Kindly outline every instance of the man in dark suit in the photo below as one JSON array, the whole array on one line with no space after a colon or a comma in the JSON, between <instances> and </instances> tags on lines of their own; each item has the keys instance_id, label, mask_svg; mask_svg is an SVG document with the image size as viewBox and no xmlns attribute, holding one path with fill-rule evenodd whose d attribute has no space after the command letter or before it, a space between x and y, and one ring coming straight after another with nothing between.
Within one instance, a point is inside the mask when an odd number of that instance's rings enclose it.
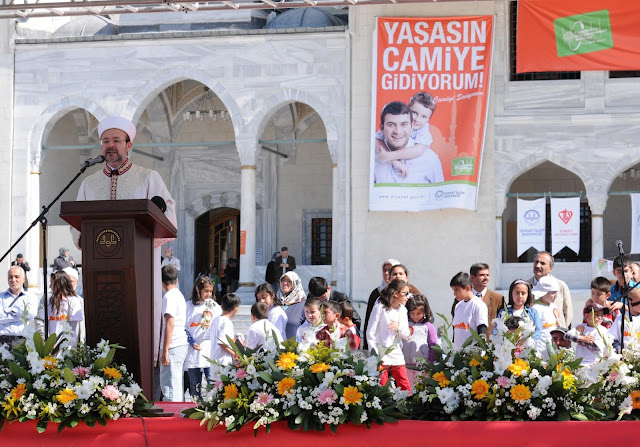
<instances>
[{"instance_id":1,"label":"man in dark suit","mask_svg":"<svg viewBox=\"0 0 640 447\"><path fill-rule=\"evenodd\" d=\"M492 321L496 318L500 309L504 307L504 297L498 293L489 289L488 286L490 274L489 265L485 263L475 263L470 268L470 276L473 287L472 288L472 293L476 296L482 299L487 306L488 310L489 323L488 334L491 334L493 327ZM452 311L452 316L457 302L457 301L454 300Z\"/></svg>"},{"instance_id":2,"label":"man in dark suit","mask_svg":"<svg viewBox=\"0 0 640 447\"><path fill-rule=\"evenodd\" d=\"M288 247L284 246L281 250L280 256L276 257L275 264L278 269L278 274L279 272L278 278L280 278L284 273L295 270L296 266L295 259L293 256L288 255Z\"/></svg>"},{"instance_id":3,"label":"man in dark suit","mask_svg":"<svg viewBox=\"0 0 640 447\"><path fill-rule=\"evenodd\" d=\"M346 294L333 290L324 277L312 277L309 282L308 288L309 292L306 298L315 297L324 302L330 300L338 303L349 302L349 298ZM361 318L354 308L352 321L356 326L359 337Z\"/></svg>"}]
</instances>

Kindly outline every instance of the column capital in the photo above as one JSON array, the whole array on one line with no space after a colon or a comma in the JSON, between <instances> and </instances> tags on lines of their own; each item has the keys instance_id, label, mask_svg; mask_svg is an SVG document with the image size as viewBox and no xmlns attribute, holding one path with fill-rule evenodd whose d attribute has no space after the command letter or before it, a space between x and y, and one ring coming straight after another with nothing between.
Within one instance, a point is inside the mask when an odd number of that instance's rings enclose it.
<instances>
[{"instance_id":1,"label":"column capital","mask_svg":"<svg viewBox=\"0 0 640 447\"><path fill-rule=\"evenodd\" d=\"M257 155L259 148L258 138L241 138L236 138L235 144L239 155L242 166L255 166Z\"/></svg>"}]
</instances>

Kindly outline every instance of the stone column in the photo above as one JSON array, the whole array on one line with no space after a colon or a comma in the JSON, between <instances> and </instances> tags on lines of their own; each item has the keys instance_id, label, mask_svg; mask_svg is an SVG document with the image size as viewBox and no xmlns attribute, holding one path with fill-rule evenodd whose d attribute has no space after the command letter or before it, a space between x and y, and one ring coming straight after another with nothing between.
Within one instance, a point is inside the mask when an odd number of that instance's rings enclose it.
<instances>
[{"instance_id":1,"label":"stone column","mask_svg":"<svg viewBox=\"0 0 640 447\"><path fill-rule=\"evenodd\" d=\"M340 245L339 219L337 218L339 211L340 202L339 201L339 179L338 164L333 162L332 167L332 176L333 180L332 185L332 252L331 285L335 288L338 284L338 270L339 260L338 249Z\"/></svg>"},{"instance_id":2,"label":"stone column","mask_svg":"<svg viewBox=\"0 0 640 447\"><path fill-rule=\"evenodd\" d=\"M603 214L592 214L591 218L591 222L592 254L592 258L598 260L603 258ZM601 272L598 268L598 262L592 264L592 277L601 276Z\"/></svg>"},{"instance_id":3,"label":"stone column","mask_svg":"<svg viewBox=\"0 0 640 447\"><path fill-rule=\"evenodd\" d=\"M24 247L26 242L26 252L22 252L31 267L31 272L28 273L30 283L42 287L42 281L43 279L39 273L40 257L40 246L42 230L41 225L36 225L28 234L24 241L15 248L11 255L11 262L15 259L17 253L21 252L20 247ZM41 212L40 203L40 170L41 152L32 153L30 164L30 172L28 180L28 197L26 215L30 224ZM58 256L58 252L54 253L47 252L47 264L51 265L54 258ZM51 273L52 269L48 269L48 273Z\"/></svg>"},{"instance_id":4,"label":"stone column","mask_svg":"<svg viewBox=\"0 0 640 447\"><path fill-rule=\"evenodd\" d=\"M240 254L240 279L239 283L240 287L255 287L255 263L256 219L256 195L255 191L256 181L256 165L241 165L241 199L240 222L240 238L244 233L245 241L245 252Z\"/></svg>"},{"instance_id":5,"label":"stone column","mask_svg":"<svg viewBox=\"0 0 640 447\"><path fill-rule=\"evenodd\" d=\"M0 197L0 208L6 213L0 224L0 246L5 247L3 252L11 245L12 235L12 226L19 226L23 223L14 217L12 181L13 175L12 165L14 141L14 53L12 41L15 24L14 20L6 19L0 21L0 114L3 118L0 122L0 139L3 143L0 147L0 189L4 192ZM8 256L0 266L3 272L7 271L10 265L11 260ZM37 258L34 265L38 267ZM34 262L30 258L28 262Z\"/></svg>"},{"instance_id":6,"label":"stone column","mask_svg":"<svg viewBox=\"0 0 640 447\"><path fill-rule=\"evenodd\" d=\"M503 253L503 221L502 216L496 216L495 221L495 245L496 251L494 265L490 266L492 272L491 276L495 278L493 289L505 289L501 276L502 271Z\"/></svg>"}]
</instances>

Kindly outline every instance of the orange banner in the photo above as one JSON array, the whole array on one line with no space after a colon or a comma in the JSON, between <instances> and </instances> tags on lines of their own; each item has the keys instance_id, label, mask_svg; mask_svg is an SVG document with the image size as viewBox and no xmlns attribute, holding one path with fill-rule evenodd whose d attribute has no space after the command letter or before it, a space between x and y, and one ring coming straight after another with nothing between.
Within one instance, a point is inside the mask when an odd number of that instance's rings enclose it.
<instances>
[{"instance_id":1,"label":"orange banner","mask_svg":"<svg viewBox=\"0 0 640 447\"><path fill-rule=\"evenodd\" d=\"M638 2L627 0L519 0L517 4L518 10L517 33L517 72L609 70L640 70L640 26L638 26L639 11Z\"/></svg>"},{"instance_id":2,"label":"orange banner","mask_svg":"<svg viewBox=\"0 0 640 447\"><path fill-rule=\"evenodd\" d=\"M461 17L398 18L378 18L374 54L374 91L372 109L371 179L369 208L373 211L417 211L447 208L462 208L475 210L483 149L492 59L493 16L465 16Z\"/></svg>"}]
</instances>

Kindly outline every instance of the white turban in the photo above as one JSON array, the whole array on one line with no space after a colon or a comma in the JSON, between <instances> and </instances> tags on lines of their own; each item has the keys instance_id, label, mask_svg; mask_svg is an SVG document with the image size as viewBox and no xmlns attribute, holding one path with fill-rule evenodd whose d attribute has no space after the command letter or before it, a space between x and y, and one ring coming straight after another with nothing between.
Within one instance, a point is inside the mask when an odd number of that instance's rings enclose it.
<instances>
[{"instance_id":1,"label":"white turban","mask_svg":"<svg viewBox=\"0 0 640 447\"><path fill-rule=\"evenodd\" d=\"M125 118L116 116L111 116L102 120L99 124L98 129L100 138L104 132L109 129L118 129L124 131L129 137L129 139L132 143L136 135L136 126L132 122Z\"/></svg>"}]
</instances>

